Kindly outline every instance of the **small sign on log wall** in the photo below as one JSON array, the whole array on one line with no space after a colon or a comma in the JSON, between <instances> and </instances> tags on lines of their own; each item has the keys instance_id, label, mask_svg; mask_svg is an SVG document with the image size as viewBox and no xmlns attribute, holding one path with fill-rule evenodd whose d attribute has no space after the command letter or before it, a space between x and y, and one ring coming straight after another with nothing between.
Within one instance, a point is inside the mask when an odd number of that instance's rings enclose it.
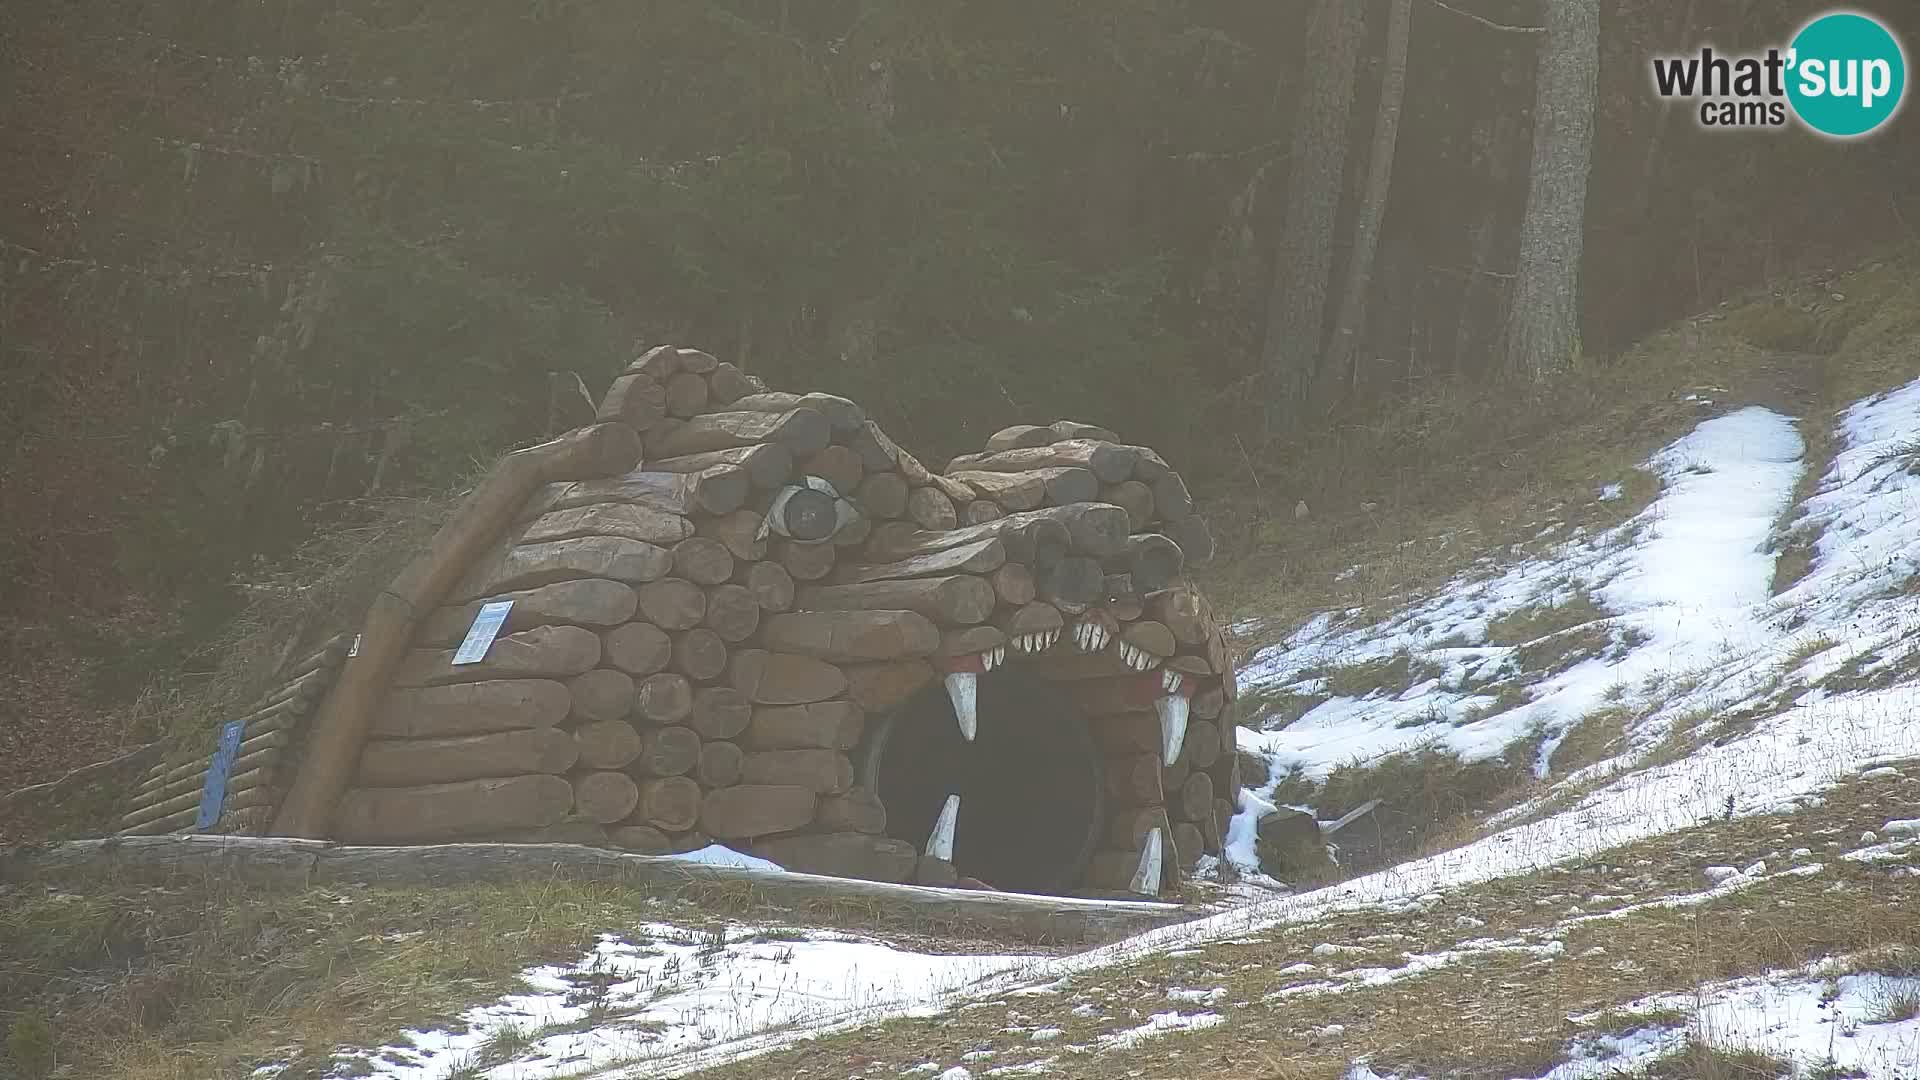
<instances>
[{"instance_id":1,"label":"small sign on log wall","mask_svg":"<svg viewBox=\"0 0 1920 1080\"><path fill-rule=\"evenodd\" d=\"M487 603L482 606L462 643L451 662L455 666L479 663L483 660L498 634L515 602L511 599Z\"/></svg>"},{"instance_id":2,"label":"small sign on log wall","mask_svg":"<svg viewBox=\"0 0 1920 1080\"><path fill-rule=\"evenodd\" d=\"M223 727L219 743L212 758L203 787L201 801L195 823L195 832L205 832L218 823L222 813L230 767L237 754L245 726L244 718L227 722Z\"/></svg>"}]
</instances>

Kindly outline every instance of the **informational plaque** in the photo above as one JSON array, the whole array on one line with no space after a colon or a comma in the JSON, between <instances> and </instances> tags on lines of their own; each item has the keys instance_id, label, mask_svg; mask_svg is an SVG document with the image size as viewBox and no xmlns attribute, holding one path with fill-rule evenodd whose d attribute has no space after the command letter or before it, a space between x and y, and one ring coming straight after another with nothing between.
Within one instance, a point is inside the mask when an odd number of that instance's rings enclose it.
<instances>
[{"instance_id":1,"label":"informational plaque","mask_svg":"<svg viewBox=\"0 0 1920 1080\"><path fill-rule=\"evenodd\" d=\"M483 605L451 662L455 666L478 663L483 660L503 625L513 605L513 600L501 600Z\"/></svg>"},{"instance_id":2,"label":"informational plaque","mask_svg":"<svg viewBox=\"0 0 1920 1080\"><path fill-rule=\"evenodd\" d=\"M237 719L226 723L208 769L195 824L195 832L204 832L216 825L222 815L230 769L240 747L246 721Z\"/></svg>"}]
</instances>

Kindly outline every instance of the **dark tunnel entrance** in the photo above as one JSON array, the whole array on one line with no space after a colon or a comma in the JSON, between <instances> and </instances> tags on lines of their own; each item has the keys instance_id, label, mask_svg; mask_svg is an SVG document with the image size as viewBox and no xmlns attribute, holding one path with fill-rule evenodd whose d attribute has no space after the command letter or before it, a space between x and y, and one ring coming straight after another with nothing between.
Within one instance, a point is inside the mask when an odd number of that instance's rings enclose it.
<instances>
[{"instance_id":1,"label":"dark tunnel entrance","mask_svg":"<svg viewBox=\"0 0 1920 1080\"><path fill-rule=\"evenodd\" d=\"M962 737L945 686L937 683L922 690L873 728L863 764L863 779L887 807L887 834L924 850L943 803L951 793L962 796L954 841L954 863L959 873L1007 891L1061 893L1074 890L1086 869L1104 821L1104 774L1084 718L1060 687L1015 665L979 677L977 738L970 743Z\"/></svg>"}]
</instances>

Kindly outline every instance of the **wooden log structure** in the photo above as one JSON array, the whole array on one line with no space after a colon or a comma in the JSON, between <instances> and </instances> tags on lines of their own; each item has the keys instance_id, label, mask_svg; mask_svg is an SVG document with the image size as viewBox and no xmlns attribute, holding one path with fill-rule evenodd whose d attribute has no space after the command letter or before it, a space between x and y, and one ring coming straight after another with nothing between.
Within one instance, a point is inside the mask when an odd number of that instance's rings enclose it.
<instances>
[{"instance_id":1,"label":"wooden log structure","mask_svg":"<svg viewBox=\"0 0 1920 1080\"><path fill-rule=\"evenodd\" d=\"M970 693L1002 665L1031 665L1088 715L1106 778L1099 850L1076 889L1126 890L1153 842L1174 870L1219 847L1237 790L1231 654L1219 623L1186 572L1212 554L1212 543L1183 479L1156 453L1082 420L1008 426L943 470L930 469L845 397L778 392L706 352L665 345L645 351L607 389L591 426L502 459L419 558L375 600L349 660L344 637L282 669L282 685L249 707L226 793L226 827L258 825L289 836L408 843L464 838L590 844L653 854L725 843L798 869L947 888L981 886L964 864L886 836L887 806L860 780L883 716L926 688ZM149 769L121 825L134 834L184 827L197 813L206 760ZM1189 716L1173 762L1156 703L1177 674ZM477 662L458 655L485 603L513 603Z\"/></svg>"}]
</instances>

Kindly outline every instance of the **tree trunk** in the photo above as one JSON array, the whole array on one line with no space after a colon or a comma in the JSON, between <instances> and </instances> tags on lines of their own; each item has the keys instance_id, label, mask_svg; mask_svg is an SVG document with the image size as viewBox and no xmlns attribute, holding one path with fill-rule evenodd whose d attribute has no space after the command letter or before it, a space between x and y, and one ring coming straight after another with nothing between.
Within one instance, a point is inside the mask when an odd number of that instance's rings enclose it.
<instances>
[{"instance_id":1,"label":"tree trunk","mask_svg":"<svg viewBox=\"0 0 1920 1080\"><path fill-rule=\"evenodd\" d=\"M1508 370L1540 380L1569 368L1577 349L1580 305L1579 276L1595 114L1599 27L1598 0L1556 0L1545 5L1547 40L1538 60L1532 161L1527 207L1506 332L1505 359Z\"/></svg>"},{"instance_id":2,"label":"tree trunk","mask_svg":"<svg viewBox=\"0 0 1920 1080\"><path fill-rule=\"evenodd\" d=\"M1328 398L1342 396L1350 379L1356 343L1363 322L1375 251L1389 192L1405 86L1411 15L1411 0L1393 0L1387 39L1385 62L1363 205L1357 215L1354 246L1349 258L1345 290L1320 382Z\"/></svg>"},{"instance_id":3,"label":"tree trunk","mask_svg":"<svg viewBox=\"0 0 1920 1080\"><path fill-rule=\"evenodd\" d=\"M1272 435L1283 420L1296 414L1312 382L1321 349L1332 254L1332 240L1340 204L1356 59L1363 30L1361 5L1348 0L1315 0L1307 34L1308 63L1291 144L1286 217L1277 249L1262 358L1267 384L1265 407L1267 432Z\"/></svg>"}]
</instances>

